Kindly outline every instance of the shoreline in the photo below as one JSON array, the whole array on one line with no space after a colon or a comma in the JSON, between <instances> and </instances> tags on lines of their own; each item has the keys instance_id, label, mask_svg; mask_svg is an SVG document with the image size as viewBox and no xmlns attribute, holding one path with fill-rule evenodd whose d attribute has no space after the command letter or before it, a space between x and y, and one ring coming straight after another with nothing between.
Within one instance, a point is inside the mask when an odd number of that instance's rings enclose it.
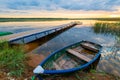
<instances>
[{"instance_id":1,"label":"shoreline","mask_svg":"<svg viewBox=\"0 0 120 80\"><path fill-rule=\"evenodd\" d=\"M0 22L26 22L33 21L31 22L42 21L57 21L70 20L97 20L101 21L99 20L104 21L120 21L120 17L116 18L0 18Z\"/></svg>"}]
</instances>

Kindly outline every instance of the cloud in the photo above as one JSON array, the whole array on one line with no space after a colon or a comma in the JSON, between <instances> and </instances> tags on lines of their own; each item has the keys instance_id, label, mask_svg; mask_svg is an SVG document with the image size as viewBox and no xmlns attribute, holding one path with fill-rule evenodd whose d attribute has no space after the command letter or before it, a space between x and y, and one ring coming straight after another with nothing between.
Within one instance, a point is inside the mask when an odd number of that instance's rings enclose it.
<instances>
[{"instance_id":1,"label":"cloud","mask_svg":"<svg viewBox=\"0 0 120 80\"><path fill-rule=\"evenodd\" d=\"M58 6L59 4L60 6L61 7L65 9L76 10L105 10L110 11L115 9L111 8L116 5L119 5L120 3L120 1L118 0L112 1L114 0L70 0L67 2L66 2L63 0L59 0Z\"/></svg>"},{"instance_id":2,"label":"cloud","mask_svg":"<svg viewBox=\"0 0 120 80\"><path fill-rule=\"evenodd\" d=\"M111 0L68 0L70 1L64 0L0 0L0 9L3 8L17 10L27 10L31 9L42 10L56 10L60 9L71 10L102 10L113 11L116 10L112 7L117 6L119 6L120 2L120 0L113 0L115 1Z\"/></svg>"},{"instance_id":3,"label":"cloud","mask_svg":"<svg viewBox=\"0 0 120 80\"><path fill-rule=\"evenodd\" d=\"M28 10L32 9L39 10L55 10L60 9L60 7L52 2L51 0L3 0L5 1L1 0L0 1L0 9L5 8L15 10Z\"/></svg>"},{"instance_id":4,"label":"cloud","mask_svg":"<svg viewBox=\"0 0 120 80\"><path fill-rule=\"evenodd\" d=\"M115 1L111 0L67 0L69 1L65 0L0 0L0 16L5 16L9 15L13 16L17 15L15 16L34 16L32 15L36 16L47 17L52 17L60 15L64 17L71 17L73 15L74 17L78 17L83 15L80 14L84 14L87 13L85 16L89 14L88 13L93 16L92 14L99 14L98 17L101 14L109 12L108 13L112 12L111 13L113 14L114 13L118 15L120 12L120 0L113 0ZM48 14L50 16L45 16ZM104 11L103 13L101 12Z\"/></svg>"}]
</instances>

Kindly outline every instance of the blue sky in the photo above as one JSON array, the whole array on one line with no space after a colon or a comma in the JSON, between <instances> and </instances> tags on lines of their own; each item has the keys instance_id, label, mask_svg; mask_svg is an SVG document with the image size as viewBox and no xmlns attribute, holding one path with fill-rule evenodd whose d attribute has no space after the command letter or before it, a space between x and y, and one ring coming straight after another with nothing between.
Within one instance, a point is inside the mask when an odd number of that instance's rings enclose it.
<instances>
[{"instance_id":1,"label":"blue sky","mask_svg":"<svg viewBox=\"0 0 120 80\"><path fill-rule=\"evenodd\" d=\"M43 11L41 10L50 11L57 11L59 10L74 11L72 10L77 11L105 11L112 12L116 11L116 12L120 10L120 0L0 0L0 14L7 13L12 13L14 10L14 14L15 12L18 13L25 13L30 10Z\"/></svg>"}]
</instances>

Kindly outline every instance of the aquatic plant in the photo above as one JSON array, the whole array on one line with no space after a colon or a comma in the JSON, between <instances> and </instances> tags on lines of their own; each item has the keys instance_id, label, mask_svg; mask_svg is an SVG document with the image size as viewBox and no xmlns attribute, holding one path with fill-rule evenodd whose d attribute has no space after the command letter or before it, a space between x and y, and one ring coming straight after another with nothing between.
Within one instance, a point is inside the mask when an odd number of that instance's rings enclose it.
<instances>
[{"instance_id":1,"label":"aquatic plant","mask_svg":"<svg viewBox=\"0 0 120 80\"><path fill-rule=\"evenodd\" d=\"M99 33L110 34L120 36L120 23L95 23L94 27L93 25L94 32Z\"/></svg>"},{"instance_id":2,"label":"aquatic plant","mask_svg":"<svg viewBox=\"0 0 120 80\"><path fill-rule=\"evenodd\" d=\"M25 57L26 59L23 49L21 47L17 47L13 46L15 47L10 46L8 42L6 41L0 41L0 70L2 70L6 72L7 74L8 72L10 76L21 76L24 71L25 67Z\"/></svg>"},{"instance_id":3,"label":"aquatic plant","mask_svg":"<svg viewBox=\"0 0 120 80\"><path fill-rule=\"evenodd\" d=\"M116 36L117 43L118 42L120 42L120 22L116 22L118 23L95 23L93 27L94 32L98 34L99 33L107 35L112 35Z\"/></svg>"}]
</instances>

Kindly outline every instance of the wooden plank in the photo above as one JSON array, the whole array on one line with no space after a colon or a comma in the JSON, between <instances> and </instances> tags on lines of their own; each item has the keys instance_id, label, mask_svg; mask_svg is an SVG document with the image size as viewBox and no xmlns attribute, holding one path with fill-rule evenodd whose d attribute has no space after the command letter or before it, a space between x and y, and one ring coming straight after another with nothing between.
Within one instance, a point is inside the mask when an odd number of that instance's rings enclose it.
<instances>
[{"instance_id":1,"label":"wooden plank","mask_svg":"<svg viewBox=\"0 0 120 80\"><path fill-rule=\"evenodd\" d=\"M59 70L62 68L55 62L53 62L54 67Z\"/></svg>"},{"instance_id":2,"label":"wooden plank","mask_svg":"<svg viewBox=\"0 0 120 80\"><path fill-rule=\"evenodd\" d=\"M67 61L63 59L59 61L59 66L62 67L66 62Z\"/></svg>"},{"instance_id":3,"label":"wooden plank","mask_svg":"<svg viewBox=\"0 0 120 80\"><path fill-rule=\"evenodd\" d=\"M94 44L86 43L80 45L83 45L81 46L92 51L97 52L99 51L95 46Z\"/></svg>"},{"instance_id":4,"label":"wooden plank","mask_svg":"<svg viewBox=\"0 0 120 80\"><path fill-rule=\"evenodd\" d=\"M91 61L91 59L81 54L80 53L73 50L71 49L66 50L71 54L74 55L79 58L87 62Z\"/></svg>"},{"instance_id":5,"label":"wooden plank","mask_svg":"<svg viewBox=\"0 0 120 80\"><path fill-rule=\"evenodd\" d=\"M51 29L52 28L47 29L49 28L43 28L45 29L40 29L27 31L13 34L5 36L0 37L0 40L8 40L8 41L16 39L21 38L25 36L28 36L36 33L40 33L47 30Z\"/></svg>"},{"instance_id":6,"label":"wooden plank","mask_svg":"<svg viewBox=\"0 0 120 80\"><path fill-rule=\"evenodd\" d=\"M22 32L9 35L0 37L0 40L4 40L11 41L11 42L15 40L19 40L18 39L30 37L31 35L35 35L42 32L49 30L56 29L58 29L63 30L61 29L68 25L71 23L67 23L69 24L66 24L58 26L52 27L41 29L33 30ZM75 23L70 24L74 26ZM68 27L70 27L69 25ZM62 27L61 28L61 26L62 26Z\"/></svg>"},{"instance_id":7,"label":"wooden plank","mask_svg":"<svg viewBox=\"0 0 120 80\"><path fill-rule=\"evenodd\" d=\"M67 54L63 54L54 62L58 62L62 60L62 58Z\"/></svg>"}]
</instances>

